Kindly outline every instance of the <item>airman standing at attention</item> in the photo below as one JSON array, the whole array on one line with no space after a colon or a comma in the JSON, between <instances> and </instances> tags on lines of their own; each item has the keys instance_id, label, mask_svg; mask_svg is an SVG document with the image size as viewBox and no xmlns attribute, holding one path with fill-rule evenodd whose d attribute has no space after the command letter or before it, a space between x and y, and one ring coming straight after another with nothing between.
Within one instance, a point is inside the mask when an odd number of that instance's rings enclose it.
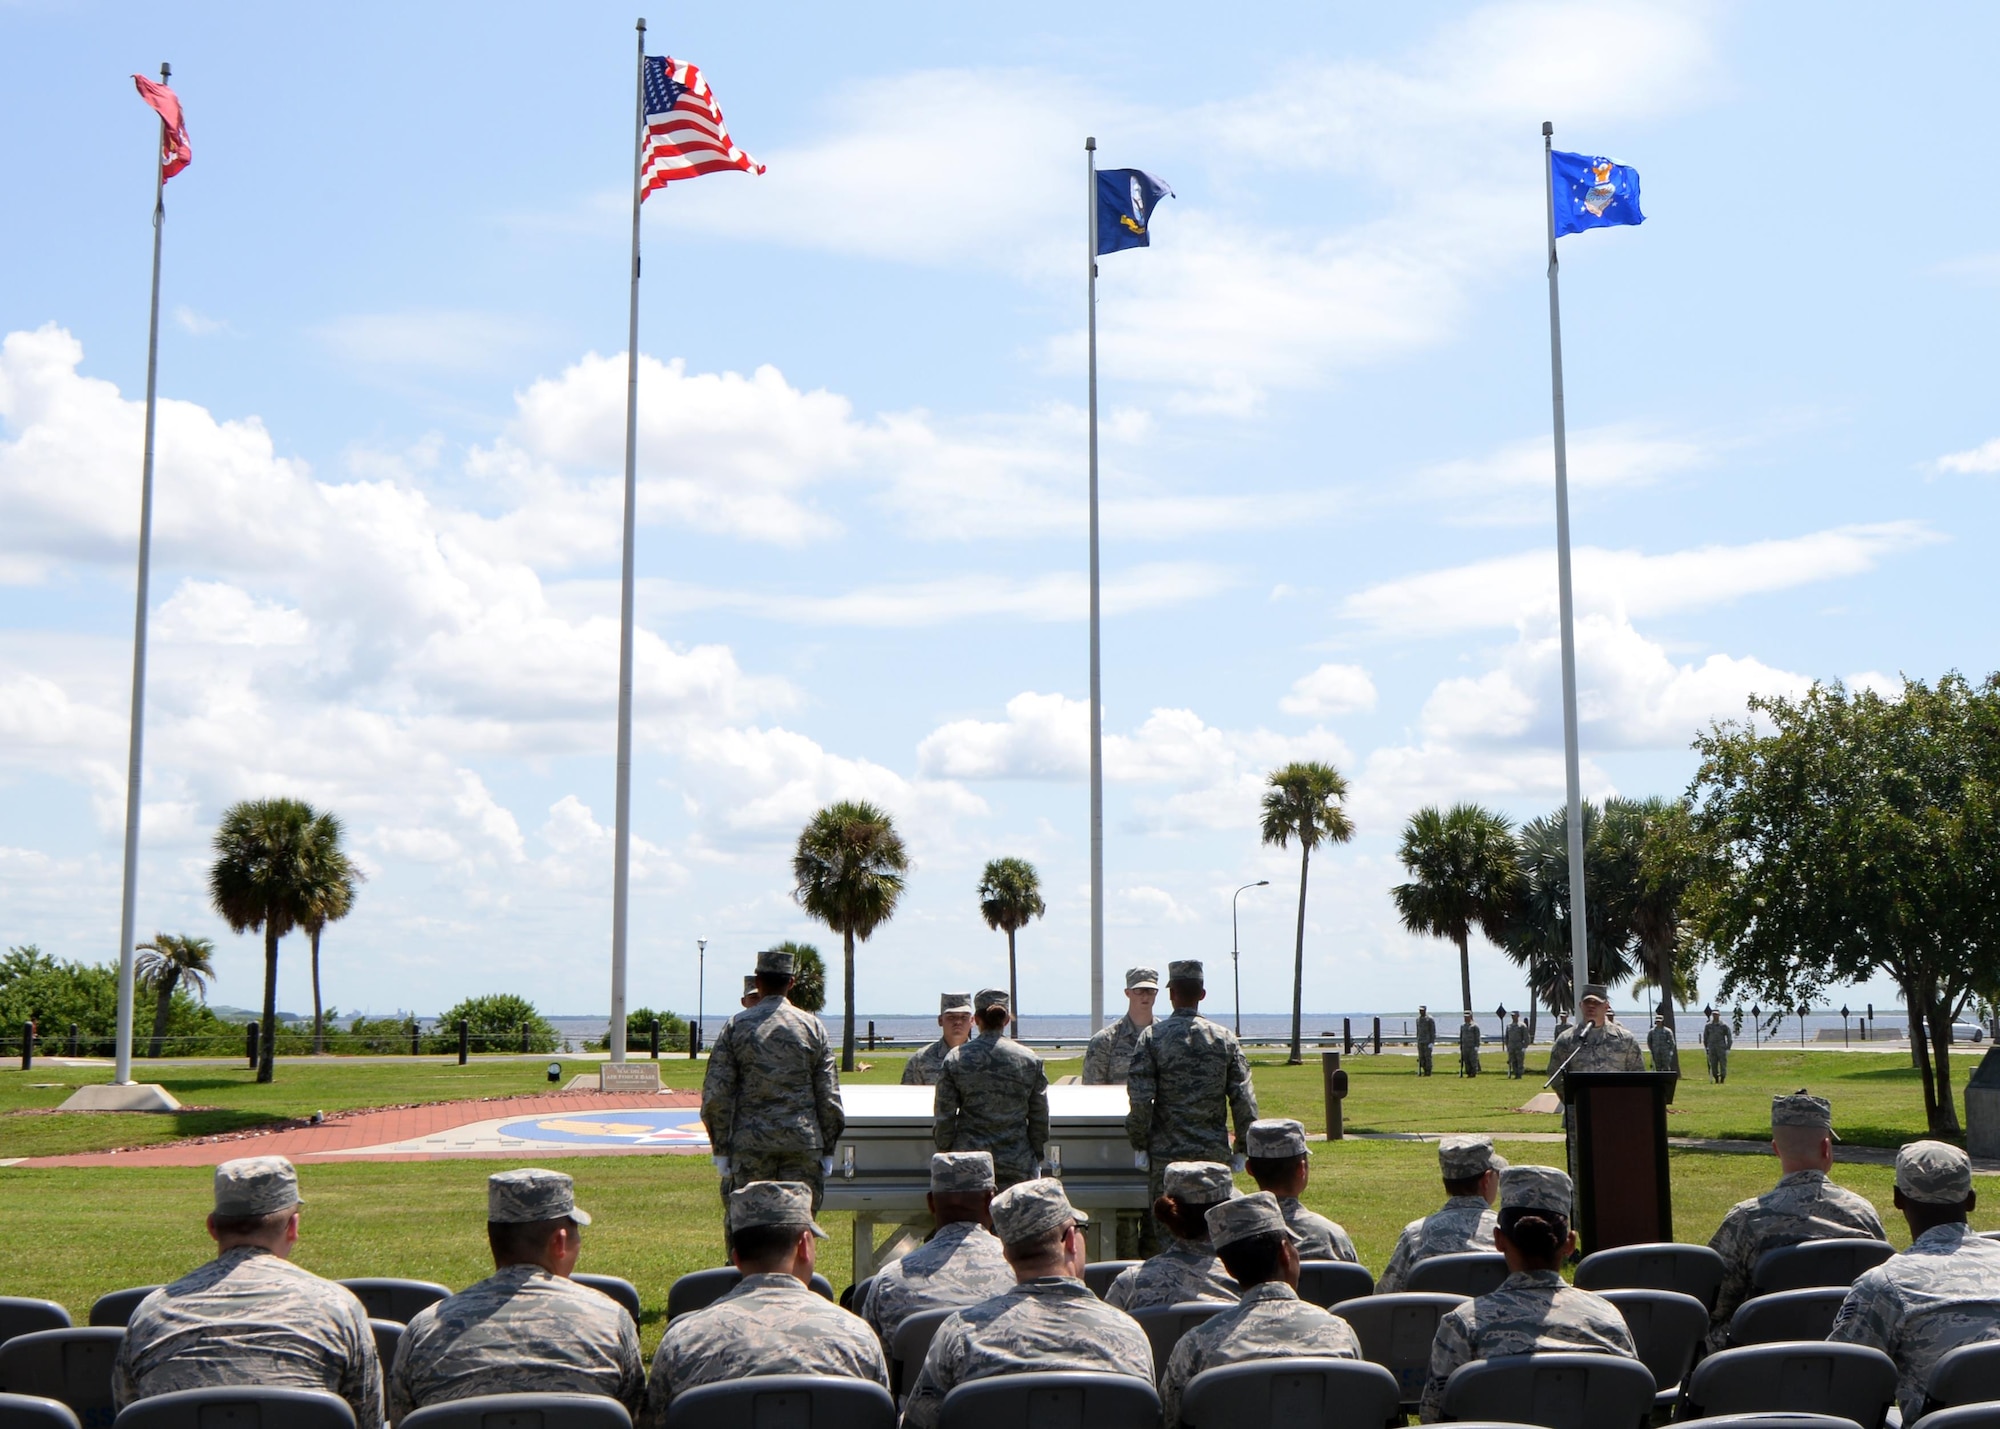
<instances>
[{"instance_id":1,"label":"airman standing at attention","mask_svg":"<svg viewBox=\"0 0 2000 1429\"><path fill-rule=\"evenodd\" d=\"M1653 1071L1679 1073L1677 1040L1673 1029L1663 1012L1655 1015L1654 1024L1646 1037Z\"/></svg>"},{"instance_id":2,"label":"airman standing at attention","mask_svg":"<svg viewBox=\"0 0 2000 1429\"><path fill-rule=\"evenodd\" d=\"M1353 1243L1341 1225L1303 1206L1300 1198L1310 1180L1310 1154L1303 1123L1293 1119L1272 1119L1252 1121L1246 1136L1247 1168L1261 1190L1273 1193L1289 1230L1297 1237L1297 1249L1300 1260L1334 1260L1359 1263Z\"/></svg>"},{"instance_id":3,"label":"airman standing at attention","mask_svg":"<svg viewBox=\"0 0 2000 1429\"><path fill-rule=\"evenodd\" d=\"M1418 1075L1424 1078L1433 1074L1433 1048L1437 1038L1436 1022L1429 1016L1426 1005L1420 1005L1416 1020L1415 1033L1418 1063Z\"/></svg>"},{"instance_id":4,"label":"airman standing at attention","mask_svg":"<svg viewBox=\"0 0 2000 1429\"><path fill-rule=\"evenodd\" d=\"M1002 1036L1009 1022L1009 993L1000 989L983 989L973 998L979 1033L946 1056L934 1096L933 1140L939 1151L987 1151L993 1155L997 1185L1002 1189L1037 1176L1047 1140L1049 1123L1046 1072L1039 1057L1017 1041Z\"/></svg>"},{"instance_id":5,"label":"airman standing at attention","mask_svg":"<svg viewBox=\"0 0 2000 1429\"><path fill-rule=\"evenodd\" d=\"M1511 1020L1503 1032L1503 1042L1508 1062L1508 1076L1512 1079L1522 1079L1525 1074L1525 1058L1530 1045L1528 1027L1522 1022L1519 1010L1511 1013Z\"/></svg>"},{"instance_id":6,"label":"airman standing at attention","mask_svg":"<svg viewBox=\"0 0 2000 1429\"><path fill-rule=\"evenodd\" d=\"M1460 1070L1462 1076L1475 1079L1481 1072L1480 1048L1483 1042L1483 1035L1476 1023L1474 1015L1471 1011L1466 1011L1458 1034Z\"/></svg>"},{"instance_id":7,"label":"airman standing at attention","mask_svg":"<svg viewBox=\"0 0 2000 1429\"><path fill-rule=\"evenodd\" d=\"M1162 1195L1166 1165L1176 1161L1214 1161L1241 1167L1248 1126L1258 1117L1249 1064L1236 1038L1226 1027L1199 1016L1198 1008L1205 995L1202 963L1194 959L1169 963L1170 1016L1142 1030L1134 1053L1127 1088L1129 1107L1126 1123L1128 1139L1148 1173L1151 1200ZM1236 1128L1233 1144L1229 1134L1231 1117Z\"/></svg>"},{"instance_id":8,"label":"airman standing at attention","mask_svg":"<svg viewBox=\"0 0 2000 1429\"><path fill-rule=\"evenodd\" d=\"M1708 1012L1708 1020L1702 1030L1702 1040L1712 1082L1720 1084L1726 1082L1728 1056L1733 1043L1733 1035L1729 1027L1722 1022L1717 1011L1711 1007Z\"/></svg>"},{"instance_id":9,"label":"airman standing at attention","mask_svg":"<svg viewBox=\"0 0 2000 1429\"><path fill-rule=\"evenodd\" d=\"M967 993L945 993L940 995L940 1013L937 1020L941 1033L940 1038L921 1049L906 1062L901 1078L902 1085L937 1085L946 1056L951 1050L962 1045L970 1038L974 1012L971 995Z\"/></svg>"},{"instance_id":10,"label":"airman standing at attention","mask_svg":"<svg viewBox=\"0 0 2000 1429\"><path fill-rule=\"evenodd\" d=\"M1155 968L1133 967L1126 970L1124 985L1129 1007L1123 1016L1091 1037L1085 1052L1082 1080L1085 1084L1124 1084L1128 1079L1130 1064L1140 1033L1154 1022L1154 1008L1158 992L1158 972Z\"/></svg>"}]
</instances>

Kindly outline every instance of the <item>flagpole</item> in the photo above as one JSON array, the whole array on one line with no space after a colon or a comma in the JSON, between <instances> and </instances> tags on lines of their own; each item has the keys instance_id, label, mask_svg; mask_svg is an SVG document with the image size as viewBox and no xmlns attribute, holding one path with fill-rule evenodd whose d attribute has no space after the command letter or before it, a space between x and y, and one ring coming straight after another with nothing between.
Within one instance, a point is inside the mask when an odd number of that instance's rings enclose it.
<instances>
[{"instance_id":1,"label":"flagpole","mask_svg":"<svg viewBox=\"0 0 2000 1429\"><path fill-rule=\"evenodd\" d=\"M1574 1006L1580 1020L1582 989L1589 983L1583 824L1581 806L1574 625L1567 484L1565 418L1560 331L1557 246L1553 213L1552 122L1541 125L1544 139L1545 210L1548 228L1548 272L1552 370L1553 434L1558 560L1562 693L1564 725L1572 969Z\"/></svg>"},{"instance_id":2,"label":"flagpole","mask_svg":"<svg viewBox=\"0 0 2000 1429\"><path fill-rule=\"evenodd\" d=\"M135 635L128 754L127 806L124 837L114 1084L130 1084L134 1012L134 969L136 926L136 886L141 810L145 681L146 675L156 413L157 348L164 209L165 152L171 134L162 115L156 157L156 188L142 466L142 483L135 608ZM171 66L163 61L160 71L163 86L170 80Z\"/></svg>"},{"instance_id":3,"label":"flagpole","mask_svg":"<svg viewBox=\"0 0 2000 1429\"><path fill-rule=\"evenodd\" d=\"M611 1005L607 1030L609 1057L614 1064L626 1061L627 960L634 641L636 444L640 257L641 173L645 127L645 19L637 20L637 59L628 342L628 363L623 498L621 612L616 769Z\"/></svg>"},{"instance_id":4,"label":"flagpole","mask_svg":"<svg viewBox=\"0 0 2000 1429\"><path fill-rule=\"evenodd\" d=\"M1090 1028L1094 1034L1104 1022L1104 903L1102 721L1101 711L1097 357L1095 284L1097 275L1098 211L1094 137L1087 137L1088 293L1088 377L1089 687L1090 868L1091 889Z\"/></svg>"}]
</instances>

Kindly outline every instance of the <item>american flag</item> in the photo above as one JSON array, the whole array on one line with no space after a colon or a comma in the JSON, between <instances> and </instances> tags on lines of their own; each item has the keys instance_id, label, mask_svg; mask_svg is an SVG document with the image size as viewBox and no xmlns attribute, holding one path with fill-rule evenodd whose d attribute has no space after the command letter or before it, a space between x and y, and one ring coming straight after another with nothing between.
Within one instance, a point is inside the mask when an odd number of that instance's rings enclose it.
<instances>
[{"instance_id":1,"label":"american flag","mask_svg":"<svg viewBox=\"0 0 2000 1429\"><path fill-rule=\"evenodd\" d=\"M647 138L639 177L642 196L671 182L726 170L765 173L765 167L734 146L717 102L697 66L667 57L647 56L645 61L644 80Z\"/></svg>"},{"instance_id":2,"label":"american flag","mask_svg":"<svg viewBox=\"0 0 2000 1429\"><path fill-rule=\"evenodd\" d=\"M163 125L161 145L161 182L172 178L187 167L191 161L191 149L178 96L166 85L135 74L133 78L141 98L158 113Z\"/></svg>"}]
</instances>

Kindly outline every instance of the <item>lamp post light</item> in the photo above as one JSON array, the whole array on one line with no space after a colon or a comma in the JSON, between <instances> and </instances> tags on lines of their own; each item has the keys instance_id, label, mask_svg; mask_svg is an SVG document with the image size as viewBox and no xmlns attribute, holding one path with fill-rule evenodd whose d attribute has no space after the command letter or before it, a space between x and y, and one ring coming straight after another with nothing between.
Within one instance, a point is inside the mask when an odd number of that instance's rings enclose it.
<instances>
[{"instance_id":1,"label":"lamp post light","mask_svg":"<svg viewBox=\"0 0 2000 1429\"><path fill-rule=\"evenodd\" d=\"M1268 886L1270 880L1259 880L1239 887L1232 896L1232 969L1235 999L1235 1032L1239 1039L1242 1035L1240 1011L1240 946L1238 937L1237 900L1241 892L1250 888Z\"/></svg>"},{"instance_id":2,"label":"lamp post light","mask_svg":"<svg viewBox=\"0 0 2000 1429\"><path fill-rule=\"evenodd\" d=\"M706 939L698 938L698 1004L696 1021L690 1036L689 1056L691 1060L696 1057L702 1037L705 1012L705 953Z\"/></svg>"}]
</instances>

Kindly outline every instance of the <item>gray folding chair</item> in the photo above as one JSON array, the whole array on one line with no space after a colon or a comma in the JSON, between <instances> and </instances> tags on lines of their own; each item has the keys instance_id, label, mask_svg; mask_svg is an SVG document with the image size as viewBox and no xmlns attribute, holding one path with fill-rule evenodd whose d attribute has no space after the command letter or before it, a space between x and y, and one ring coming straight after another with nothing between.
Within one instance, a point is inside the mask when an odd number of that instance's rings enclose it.
<instances>
[{"instance_id":1,"label":"gray folding chair","mask_svg":"<svg viewBox=\"0 0 2000 1429\"><path fill-rule=\"evenodd\" d=\"M1894 1248L1882 1240L1850 1238L1809 1241L1767 1252L1758 1259L1752 1271L1753 1291L1757 1295L1786 1290L1831 1286L1850 1287L1858 1275L1892 1257Z\"/></svg>"},{"instance_id":2,"label":"gray folding chair","mask_svg":"<svg viewBox=\"0 0 2000 1429\"><path fill-rule=\"evenodd\" d=\"M1612 1289L1598 1292L1618 1309L1632 1335L1639 1359L1654 1377L1656 1388L1656 1412L1670 1411L1709 1326L1709 1309L1695 1296L1674 1291L1651 1289Z\"/></svg>"},{"instance_id":3,"label":"gray folding chair","mask_svg":"<svg viewBox=\"0 0 2000 1429\"><path fill-rule=\"evenodd\" d=\"M116 1416L116 1429L240 1429L357 1429L354 1414L346 1401L324 1392L254 1386L201 1388L177 1391L136 1400Z\"/></svg>"},{"instance_id":4,"label":"gray folding chair","mask_svg":"<svg viewBox=\"0 0 2000 1429\"><path fill-rule=\"evenodd\" d=\"M1446 1419L1484 1419L1556 1429L1639 1429L1650 1421L1657 1390L1652 1375L1640 1361L1610 1354L1537 1352L1466 1363L1455 1370L1446 1385L1442 1410Z\"/></svg>"},{"instance_id":5,"label":"gray folding chair","mask_svg":"<svg viewBox=\"0 0 2000 1429\"><path fill-rule=\"evenodd\" d=\"M1488 1293L1498 1288L1508 1275L1504 1257L1496 1252L1466 1252L1426 1258L1416 1263L1408 1277L1407 1289L1414 1292L1455 1294L1474 1297Z\"/></svg>"},{"instance_id":6,"label":"gray folding chair","mask_svg":"<svg viewBox=\"0 0 2000 1429\"><path fill-rule=\"evenodd\" d=\"M1812 1344L1789 1342L1730 1349L1711 1355L1696 1366L1686 1381L1679 1418L1699 1418L1711 1414L1747 1414L1769 1412L1799 1412L1837 1415L1855 1420L1864 1429L1879 1429L1894 1399L1897 1379L1896 1365L1886 1354L1872 1347L1841 1343Z\"/></svg>"},{"instance_id":7,"label":"gray folding chair","mask_svg":"<svg viewBox=\"0 0 2000 1429\"><path fill-rule=\"evenodd\" d=\"M1398 1380L1400 1401L1407 1412L1414 1412L1428 1374L1429 1359L1440 1318L1451 1309L1468 1302L1466 1296L1415 1292L1391 1292L1345 1301L1331 1307L1333 1313L1347 1321L1361 1343L1364 1359L1384 1368Z\"/></svg>"},{"instance_id":8,"label":"gray folding chair","mask_svg":"<svg viewBox=\"0 0 2000 1429\"><path fill-rule=\"evenodd\" d=\"M742 1277L734 1267L721 1267L688 1273L676 1279L668 1289L667 1318L669 1322L680 1315L708 1306L736 1287ZM822 1275L814 1273L811 1278L811 1289L831 1302L836 1299L831 1283Z\"/></svg>"},{"instance_id":9,"label":"gray folding chair","mask_svg":"<svg viewBox=\"0 0 2000 1429\"><path fill-rule=\"evenodd\" d=\"M1963 1344L1941 1356L1933 1367L1926 1389L1925 1413L1972 1404L2000 1401L2000 1339Z\"/></svg>"},{"instance_id":10,"label":"gray folding chair","mask_svg":"<svg viewBox=\"0 0 2000 1429\"><path fill-rule=\"evenodd\" d=\"M752 1376L700 1386L677 1394L669 1405L666 1429L894 1429L897 1417L894 1403L882 1386L866 1380L810 1375ZM414 1418L405 1421L405 1429L414 1424Z\"/></svg>"},{"instance_id":11,"label":"gray folding chair","mask_svg":"<svg viewBox=\"0 0 2000 1429\"><path fill-rule=\"evenodd\" d=\"M1194 1429L1379 1429L1400 1417L1400 1387L1389 1371L1373 1363L1338 1358L1298 1357L1245 1362L1203 1371L1186 1386L1181 1403L1180 1420Z\"/></svg>"},{"instance_id":12,"label":"gray folding chair","mask_svg":"<svg viewBox=\"0 0 2000 1429\"><path fill-rule=\"evenodd\" d=\"M570 1278L576 1283L596 1290L617 1302L624 1308L635 1324L641 1320L642 1306L638 1290L631 1282L620 1277L598 1274L574 1273Z\"/></svg>"},{"instance_id":13,"label":"gray folding chair","mask_svg":"<svg viewBox=\"0 0 2000 1429\"><path fill-rule=\"evenodd\" d=\"M1189 1301L1170 1305L1150 1307L1133 1312L1133 1317L1145 1332L1150 1342L1156 1379L1163 1372L1179 1339L1190 1329L1216 1314L1233 1307L1234 1302Z\"/></svg>"},{"instance_id":14,"label":"gray folding chair","mask_svg":"<svg viewBox=\"0 0 2000 1429\"><path fill-rule=\"evenodd\" d=\"M406 1329L405 1325L399 1322L371 1317L370 1326L376 1348L378 1359L385 1376L393 1366L396 1354Z\"/></svg>"},{"instance_id":15,"label":"gray folding chair","mask_svg":"<svg viewBox=\"0 0 2000 1429\"><path fill-rule=\"evenodd\" d=\"M1853 1420L1838 1416L1807 1413L1775 1412L1707 1417L1700 1421L1705 1429L1862 1429Z\"/></svg>"},{"instance_id":16,"label":"gray folding chair","mask_svg":"<svg viewBox=\"0 0 2000 1429\"><path fill-rule=\"evenodd\" d=\"M851 1284L840 1293L838 1302L841 1307L857 1315L862 1313L876 1277L870 1276Z\"/></svg>"},{"instance_id":17,"label":"gray folding chair","mask_svg":"<svg viewBox=\"0 0 2000 1429\"><path fill-rule=\"evenodd\" d=\"M891 1390L899 1405L913 1387L931 1342L939 1326L958 1311L949 1308L917 1312L905 1318L898 1326L891 1338L889 1349Z\"/></svg>"},{"instance_id":18,"label":"gray folding chair","mask_svg":"<svg viewBox=\"0 0 2000 1429\"><path fill-rule=\"evenodd\" d=\"M1374 1277L1364 1266L1350 1262L1326 1261L1307 1261L1301 1263L1297 1292L1301 1299L1325 1308L1356 1298L1372 1295L1374 1288Z\"/></svg>"},{"instance_id":19,"label":"gray folding chair","mask_svg":"<svg viewBox=\"0 0 2000 1429\"><path fill-rule=\"evenodd\" d=\"M134 1311L153 1291L162 1288L157 1285L147 1285L109 1292L92 1303L88 1316L88 1324L93 1327L113 1327L122 1328L127 1325Z\"/></svg>"},{"instance_id":20,"label":"gray folding chair","mask_svg":"<svg viewBox=\"0 0 2000 1429\"><path fill-rule=\"evenodd\" d=\"M2000 1429L2000 1403L1981 1403L1940 1410L1923 1416L1918 1422L1920 1429Z\"/></svg>"},{"instance_id":21,"label":"gray folding chair","mask_svg":"<svg viewBox=\"0 0 2000 1429\"><path fill-rule=\"evenodd\" d=\"M550 1392L494 1394L445 1402L419 1409L402 1420L404 1429L631 1429L631 1416L621 1403L606 1396Z\"/></svg>"},{"instance_id":22,"label":"gray folding chair","mask_svg":"<svg viewBox=\"0 0 2000 1429\"><path fill-rule=\"evenodd\" d=\"M357 1295L371 1319L384 1319L406 1324L420 1311L449 1297L452 1292L444 1285L418 1280L388 1277L347 1278L337 1282Z\"/></svg>"},{"instance_id":23,"label":"gray folding chair","mask_svg":"<svg viewBox=\"0 0 2000 1429\"><path fill-rule=\"evenodd\" d=\"M991 1377L959 1385L946 1396L940 1411L940 1429L1064 1429L1068 1426L1085 1426L1089 1429L1159 1429L1162 1407L1152 1384L1139 1378L1103 1372L1053 1371Z\"/></svg>"},{"instance_id":24,"label":"gray folding chair","mask_svg":"<svg viewBox=\"0 0 2000 1429\"><path fill-rule=\"evenodd\" d=\"M1576 1267L1574 1281L1576 1287L1600 1292L1613 1289L1641 1289L1673 1291L1695 1297L1712 1312L1726 1267L1720 1255L1707 1245L1672 1243L1643 1243L1607 1249L1587 1255Z\"/></svg>"},{"instance_id":25,"label":"gray folding chair","mask_svg":"<svg viewBox=\"0 0 2000 1429\"><path fill-rule=\"evenodd\" d=\"M7 1429L81 1429L78 1418L68 1407L53 1399L24 1395L0 1393L0 1425Z\"/></svg>"},{"instance_id":26,"label":"gray folding chair","mask_svg":"<svg viewBox=\"0 0 2000 1429\"><path fill-rule=\"evenodd\" d=\"M0 1392L48 1398L62 1402L88 1424L109 1424L113 1414L112 1384L115 1358L125 1333L120 1327L78 1327L28 1333L0 1344Z\"/></svg>"},{"instance_id":27,"label":"gray folding chair","mask_svg":"<svg viewBox=\"0 0 2000 1429\"><path fill-rule=\"evenodd\" d=\"M1125 1270L1143 1263L1140 1259L1128 1259L1087 1263L1084 1268L1084 1280L1086 1285L1100 1300L1104 1298L1112 1282Z\"/></svg>"},{"instance_id":28,"label":"gray folding chair","mask_svg":"<svg viewBox=\"0 0 2000 1429\"><path fill-rule=\"evenodd\" d=\"M1757 1296L1745 1301L1732 1316L1728 1331L1728 1344L1734 1347L1789 1341L1825 1341L1836 1314L1849 1291L1843 1286L1778 1291Z\"/></svg>"},{"instance_id":29,"label":"gray folding chair","mask_svg":"<svg viewBox=\"0 0 2000 1429\"><path fill-rule=\"evenodd\" d=\"M18 1335L46 1330L70 1328L73 1320L64 1306L49 1300L22 1297L0 1297L0 1344Z\"/></svg>"}]
</instances>

